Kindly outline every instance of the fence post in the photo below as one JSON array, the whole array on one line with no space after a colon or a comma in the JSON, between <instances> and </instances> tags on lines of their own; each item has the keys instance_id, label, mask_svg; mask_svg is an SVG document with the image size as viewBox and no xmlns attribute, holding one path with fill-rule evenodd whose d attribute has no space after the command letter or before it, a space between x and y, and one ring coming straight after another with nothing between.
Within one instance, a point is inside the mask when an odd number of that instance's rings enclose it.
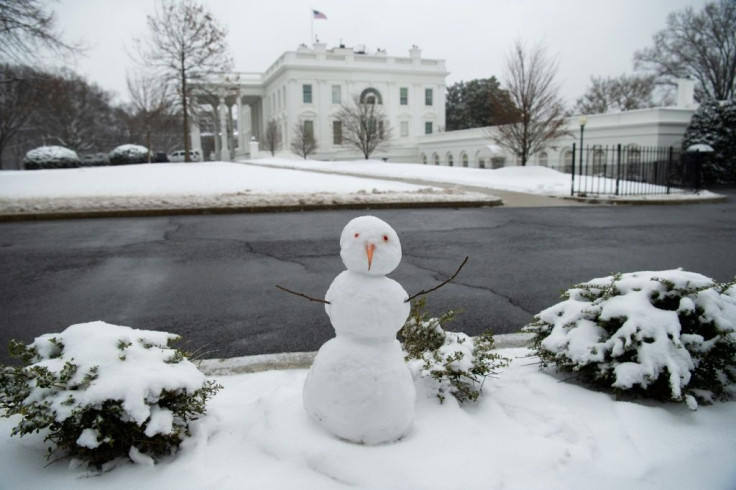
<instances>
[{"instance_id":1,"label":"fence post","mask_svg":"<svg viewBox=\"0 0 736 490\"><path fill-rule=\"evenodd\" d=\"M670 145L668 153L668 163L666 171L667 173L666 190L666 194L670 195L671 189L671 175L673 164L673 147Z\"/></svg>"},{"instance_id":2,"label":"fence post","mask_svg":"<svg viewBox=\"0 0 736 490\"><path fill-rule=\"evenodd\" d=\"M619 187L621 175L621 144L617 144L617 165L616 163L617 170L616 174L615 195L618 196L619 194Z\"/></svg>"},{"instance_id":3,"label":"fence post","mask_svg":"<svg viewBox=\"0 0 736 490\"><path fill-rule=\"evenodd\" d=\"M572 150L572 158L571 179L571 197L575 196L574 195L575 173L575 163L576 145L577 144L573 143Z\"/></svg>"}]
</instances>

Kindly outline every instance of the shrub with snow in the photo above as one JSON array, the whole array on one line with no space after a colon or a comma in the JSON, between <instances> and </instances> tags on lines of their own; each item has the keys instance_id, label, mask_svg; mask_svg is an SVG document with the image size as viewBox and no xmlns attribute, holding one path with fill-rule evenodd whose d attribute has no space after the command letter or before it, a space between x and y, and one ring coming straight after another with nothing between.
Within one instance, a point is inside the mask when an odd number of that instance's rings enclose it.
<instances>
[{"instance_id":1,"label":"shrub with snow","mask_svg":"<svg viewBox=\"0 0 736 490\"><path fill-rule=\"evenodd\" d=\"M73 168L80 166L80 160L76 152L70 149L59 146L42 146L29 151L26 155L23 161L24 168L28 170L44 169Z\"/></svg>"},{"instance_id":2,"label":"shrub with snow","mask_svg":"<svg viewBox=\"0 0 736 490\"><path fill-rule=\"evenodd\" d=\"M119 457L128 457L136 463L153 464L153 457L172 453L189 433L189 422L204 413L207 400L217 392L220 386L209 380L179 351L168 346L179 337L170 333L132 329L98 321L70 326L60 333L42 335L29 345L11 341L11 354L22 360L23 366L4 366L0 372L0 408L4 409L3 417L21 415L20 423L12 430L12 435L22 435L42 431L65 455L83 460L98 468ZM49 458L54 454L49 447Z\"/></svg>"},{"instance_id":3,"label":"shrub with snow","mask_svg":"<svg viewBox=\"0 0 736 490\"><path fill-rule=\"evenodd\" d=\"M474 338L462 333L451 332L443 330L442 325L454 319L455 311L449 311L439 317L430 317L424 310L427 300L423 298L415 302L409 317L399 333L406 360L414 377L426 380L442 403L448 393L453 395L459 402L474 401L480 396L485 379L490 375L495 374L499 368L508 365L509 360L492 352L494 341L492 332L488 331Z\"/></svg>"},{"instance_id":4,"label":"shrub with snow","mask_svg":"<svg viewBox=\"0 0 736 490\"><path fill-rule=\"evenodd\" d=\"M718 398L726 398L736 392L736 281L720 285L705 276L677 269L657 272L636 272L600 278L578 285L564 293L563 301L541 312L523 330L535 333L535 347L544 367L553 362L559 370L576 372L582 380L602 389L686 402L690 408L695 409L698 401L709 403Z\"/></svg>"},{"instance_id":5,"label":"shrub with snow","mask_svg":"<svg viewBox=\"0 0 736 490\"><path fill-rule=\"evenodd\" d=\"M109 161L111 165L139 164L148 162L148 156L149 152L147 148L143 146L131 144L126 144L117 147L109 153Z\"/></svg>"}]
</instances>

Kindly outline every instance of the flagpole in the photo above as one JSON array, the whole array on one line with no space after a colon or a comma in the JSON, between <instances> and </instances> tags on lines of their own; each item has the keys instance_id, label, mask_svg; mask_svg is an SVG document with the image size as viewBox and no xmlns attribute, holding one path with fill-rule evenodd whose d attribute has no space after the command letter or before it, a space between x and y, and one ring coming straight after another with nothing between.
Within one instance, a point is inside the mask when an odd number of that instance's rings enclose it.
<instances>
[{"instance_id":1,"label":"flagpole","mask_svg":"<svg viewBox=\"0 0 736 490\"><path fill-rule=\"evenodd\" d=\"M310 9L310 17L311 31L310 44L311 46L314 42L313 22L314 18L314 11L311 7Z\"/></svg>"}]
</instances>

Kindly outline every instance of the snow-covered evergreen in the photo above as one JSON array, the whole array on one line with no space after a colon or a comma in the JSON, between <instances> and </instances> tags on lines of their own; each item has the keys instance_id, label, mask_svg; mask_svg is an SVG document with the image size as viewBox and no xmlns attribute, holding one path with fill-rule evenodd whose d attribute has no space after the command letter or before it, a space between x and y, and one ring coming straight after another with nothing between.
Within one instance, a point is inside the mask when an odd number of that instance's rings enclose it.
<instances>
[{"instance_id":1,"label":"snow-covered evergreen","mask_svg":"<svg viewBox=\"0 0 736 490\"><path fill-rule=\"evenodd\" d=\"M525 330L536 333L535 346L543 364L554 363L559 369L577 372L582 379L607 389L635 392L647 396L684 401L693 409L697 407L696 399L707 402L736 393L736 283L718 284L702 275L677 269L657 272L637 272L598 278L576 286L563 294L563 301L541 312Z\"/></svg>"},{"instance_id":2,"label":"snow-covered evergreen","mask_svg":"<svg viewBox=\"0 0 736 490\"><path fill-rule=\"evenodd\" d=\"M120 165L144 163L148 161L149 150L143 146L131 144L126 144L117 147L109 153L109 160L111 165Z\"/></svg>"},{"instance_id":3,"label":"snow-covered evergreen","mask_svg":"<svg viewBox=\"0 0 736 490\"><path fill-rule=\"evenodd\" d=\"M76 152L65 147L59 146L42 146L29 151L26 155L23 161L24 168L28 170L64 168L72 168L80 166L80 160Z\"/></svg>"},{"instance_id":4,"label":"snow-covered evergreen","mask_svg":"<svg viewBox=\"0 0 736 490\"><path fill-rule=\"evenodd\" d=\"M704 162L703 172L706 182L736 182L736 100L723 101L708 100L703 102L693 115L692 119L683 139L683 148L686 149L697 144L706 144L711 146L714 151Z\"/></svg>"}]
</instances>

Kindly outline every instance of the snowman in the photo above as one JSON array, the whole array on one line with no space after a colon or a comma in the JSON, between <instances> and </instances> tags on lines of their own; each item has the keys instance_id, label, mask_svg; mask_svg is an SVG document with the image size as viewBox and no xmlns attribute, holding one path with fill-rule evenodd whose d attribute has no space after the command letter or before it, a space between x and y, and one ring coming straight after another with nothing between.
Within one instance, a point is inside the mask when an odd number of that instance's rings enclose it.
<instances>
[{"instance_id":1,"label":"snowman","mask_svg":"<svg viewBox=\"0 0 736 490\"><path fill-rule=\"evenodd\" d=\"M385 276L398 266L402 256L400 241L396 233L387 223L373 216L364 216L353 219L345 226L340 239L341 257L347 269L336 277L326 293L326 311L337 335L321 347L307 376L303 391L304 407L312 419L336 436L349 441L374 445L398 440L408 432L414 417L415 388L396 334L403 325L410 311L407 292L395 281Z\"/></svg>"}]
</instances>

